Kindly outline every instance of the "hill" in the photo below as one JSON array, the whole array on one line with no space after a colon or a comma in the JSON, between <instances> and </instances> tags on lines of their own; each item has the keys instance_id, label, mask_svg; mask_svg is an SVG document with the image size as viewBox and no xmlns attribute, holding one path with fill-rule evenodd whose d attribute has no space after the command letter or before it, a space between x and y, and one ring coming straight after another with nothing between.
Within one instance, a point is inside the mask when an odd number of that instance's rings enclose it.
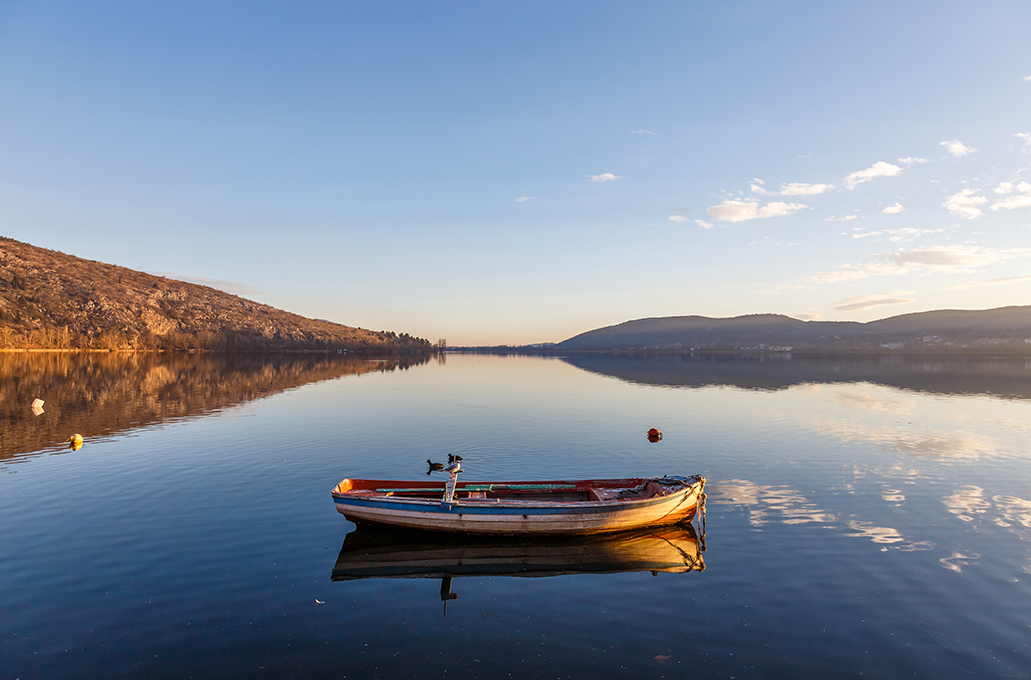
<instances>
[{"instance_id":1,"label":"hill","mask_svg":"<svg viewBox=\"0 0 1031 680\"><path fill-rule=\"evenodd\" d=\"M338 349L361 350L430 350L430 342L401 333L378 332L310 319L211 288L77 257L0 237L0 348L105 349L194 349L264 351Z\"/></svg>"},{"instance_id":2,"label":"hill","mask_svg":"<svg viewBox=\"0 0 1031 680\"><path fill-rule=\"evenodd\" d=\"M1031 352L1031 306L1014 306L987 310L942 310L902 315L865 323L851 322L804 321L781 315L763 314L724 318L692 316L639 319L583 333L557 344L558 349L594 350L641 349L729 351L735 350L856 351L878 350L945 351L997 350Z\"/></svg>"}]
</instances>

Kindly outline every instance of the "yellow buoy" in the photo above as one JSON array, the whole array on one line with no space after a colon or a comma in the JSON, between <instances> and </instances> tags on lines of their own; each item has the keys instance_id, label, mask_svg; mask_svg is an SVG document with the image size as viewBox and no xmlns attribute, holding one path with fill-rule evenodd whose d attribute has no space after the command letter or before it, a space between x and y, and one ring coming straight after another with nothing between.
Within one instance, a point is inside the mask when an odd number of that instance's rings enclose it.
<instances>
[{"instance_id":1,"label":"yellow buoy","mask_svg":"<svg viewBox=\"0 0 1031 680\"><path fill-rule=\"evenodd\" d=\"M77 450L82 447L83 443L83 437L79 434L73 434L68 440L70 444L70 449Z\"/></svg>"}]
</instances>

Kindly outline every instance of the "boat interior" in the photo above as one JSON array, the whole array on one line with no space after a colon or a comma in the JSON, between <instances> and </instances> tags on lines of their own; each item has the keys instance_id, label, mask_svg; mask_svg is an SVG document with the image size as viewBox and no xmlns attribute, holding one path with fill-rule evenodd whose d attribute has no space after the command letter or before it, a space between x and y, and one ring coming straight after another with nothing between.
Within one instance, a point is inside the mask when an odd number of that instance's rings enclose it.
<instances>
[{"instance_id":1,"label":"boat interior","mask_svg":"<svg viewBox=\"0 0 1031 680\"><path fill-rule=\"evenodd\" d=\"M459 500L486 501L505 501L552 502L558 503L614 501L647 498L664 495L682 488L676 485L662 484L650 479L644 480L632 479L624 486L597 486L580 483L553 482L545 483L522 482L484 483L461 483L456 487L454 497ZM337 493L360 495L422 499L439 499L445 489L443 484L421 484L417 486L409 486L410 482L376 482L375 486L365 486L362 480L345 479L333 490Z\"/></svg>"}]
</instances>

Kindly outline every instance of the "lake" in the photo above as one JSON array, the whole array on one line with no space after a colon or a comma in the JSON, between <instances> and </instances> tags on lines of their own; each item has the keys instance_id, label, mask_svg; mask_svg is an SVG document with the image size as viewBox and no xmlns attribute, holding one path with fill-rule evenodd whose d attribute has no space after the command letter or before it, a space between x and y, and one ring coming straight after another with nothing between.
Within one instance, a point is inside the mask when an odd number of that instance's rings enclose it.
<instances>
[{"instance_id":1,"label":"lake","mask_svg":"<svg viewBox=\"0 0 1031 680\"><path fill-rule=\"evenodd\" d=\"M1031 666L1031 362L1021 358L733 357L617 355L517 356L452 353L435 358L114 354L0 354L0 678L180 677L315 678L765 678L1030 677ZM342 578L339 566L369 542L393 551L477 549L443 537L367 535L336 512L329 491L342 478L426 479L426 460L443 461L449 452L463 456L463 481L704 474L709 480L705 540L684 528L676 542L650 536L651 544L685 545L694 566L680 574L638 569L625 557L638 537L617 537L600 548L610 560L594 573L579 556L599 550L598 543L504 544L507 560L545 554L569 557L571 567L532 579L496 574L458 577L444 589L440 578ZM656 444L645 437L651 426L665 434ZM84 436L81 449L66 443L74 432Z\"/></svg>"}]
</instances>

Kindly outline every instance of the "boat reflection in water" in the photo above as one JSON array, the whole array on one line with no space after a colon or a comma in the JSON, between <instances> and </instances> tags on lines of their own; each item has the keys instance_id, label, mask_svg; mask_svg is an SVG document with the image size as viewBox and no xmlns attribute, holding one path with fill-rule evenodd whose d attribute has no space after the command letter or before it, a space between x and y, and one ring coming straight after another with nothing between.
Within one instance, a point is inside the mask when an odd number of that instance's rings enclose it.
<instances>
[{"instance_id":1,"label":"boat reflection in water","mask_svg":"<svg viewBox=\"0 0 1031 680\"><path fill-rule=\"evenodd\" d=\"M446 602L458 596L450 591L453 577L487 576L543 577L579 574L605 574L626 572L681 573L704 570L704 536L699 537L692 525L687 523L653 529L598 535L550 537L476 537L442 533L360 527L346 536L332 574L333 582L370 578L442 578L441 597Z\"/></svg>"}]
</instances>

